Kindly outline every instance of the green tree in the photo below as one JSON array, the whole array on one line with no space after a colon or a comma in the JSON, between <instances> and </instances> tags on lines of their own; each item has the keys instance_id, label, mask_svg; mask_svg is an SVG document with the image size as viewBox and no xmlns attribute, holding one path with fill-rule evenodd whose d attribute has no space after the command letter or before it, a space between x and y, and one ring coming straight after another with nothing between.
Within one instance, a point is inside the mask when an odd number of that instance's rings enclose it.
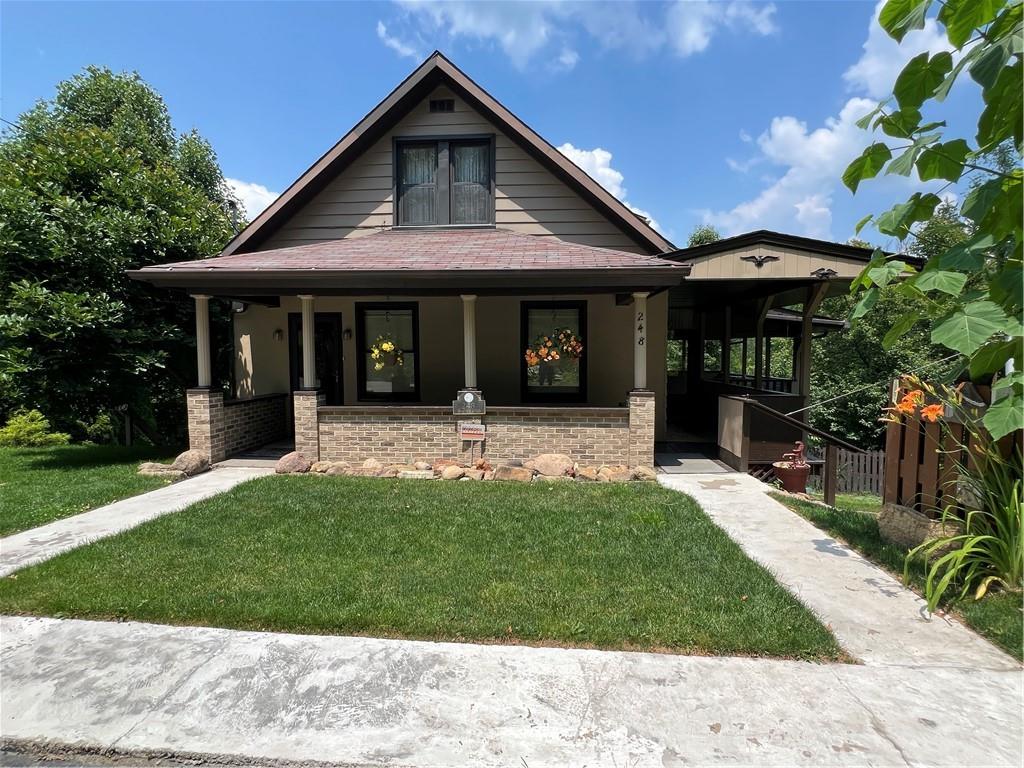
<instances>
[{"instance_id":1,"label":"green tree","mask_svg":"<svg viewBox=\"0 0 1024 768\"><path fill-rule=\"evenodd\" d=\"M1024 149L1024 102L1022 98L1023 46L1022 0L888 0L880 10L879 23L898 42L911 30L923 28L931 10L955 52L922 53L910 60L895 81L892 96L858 122L861 127L879 131L889 138L872 144L845 170L843 180L852 191L881 172L909 176L915 171L923 181L942 179L949 185L970 181L958 214L967 222L968 237L930 259L919 272L900 260L888 260L879 250L852 288L860 298L851 316L861 318L873 311L888 285L902 295L919 299L924 310L912 309L896 319L882 342L889 348L921 323L929 329L930 341L960 355L972 381L994 383L993 403L983 419L987 428L996 438L1024 427L1024 356L1024 326L1021 319L1024 308L1024 173L1019 164L1003 168L991 158ZM946 137L944 121L922 117L925 108L941 117L941 106L956 80L969 77L981 88L983 106L973 139ZM873 218L878 232L903 239L918 236L918 223L928 221L943 202L937 194L919 192L879 216L862 219L857 231ZM1017 372L1000 377L1008 360L1015 359Z\"/></svg>"},{"instance_id":2,"label":"green tree","mask_svg":"<svg viewBox=\"0 0 1024 768\"><path fill-rule=\"evenodd\" d=\"M19 408L38 408L58 426L80 434L83 426L123 405L158 424L164 436L180 435L184 422L182 388L194 380L194 320L190 300L129 280L124 271L155 263L199 259L216 253L231 236L238 205L228 190L210 145L195 132L176 136L164 102L137 74L116 74L105 69L91 68L58 85L55 99L40 102L20 118L20 129L7 134L0 143L0 418Z\"/></svg>"},{"instance_id":3,"label":"green tree","mask_svg":"<svg viewBox=\"0 0 1024 768\"><path fill-rule=\"evenodd\" d=\"M718 231L713 225L703 224L696 227L691 234L688 241L688 247L693 247L713 243L723 238Z\"/></svg>"}]
</instances>

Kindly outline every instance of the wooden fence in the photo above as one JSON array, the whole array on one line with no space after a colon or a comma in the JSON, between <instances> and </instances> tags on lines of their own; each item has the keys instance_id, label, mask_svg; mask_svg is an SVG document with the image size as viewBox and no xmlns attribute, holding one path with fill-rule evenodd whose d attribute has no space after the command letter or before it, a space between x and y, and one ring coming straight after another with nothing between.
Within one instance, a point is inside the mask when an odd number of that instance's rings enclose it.
<instances>
[{"instance_id":1,"label":"wooden fence","mask_svg":"<svg viewBox=\"0 0 1024 768\"><path fill-rule=\"evenodd\" d=\"M908 416L889 423L886 434L886 456L885 479L883 486L883 501L911 508L935 518L940 516L944 508L954 502L956 491L957 464L961 457L961 445L965 439L964 427L960 424L923 421L915 416ZM968 449L967 466L973 466L973 456Z\"/></svg>"},{"instance_id":2,"label":"wooden fence","mask_svg":"<svg viewBox=\"0 0 1024 768\"><path fill-rule=\"evenodd\" d=\"M885 465L885 452L880 450L860 453L837 449L837 493L872 494L882 496ZM819 462L821 466L814 468L819 471L812 472L809 484L813 489L820 491L823 483L823 462Z\"/></svg>"}]
</instances>

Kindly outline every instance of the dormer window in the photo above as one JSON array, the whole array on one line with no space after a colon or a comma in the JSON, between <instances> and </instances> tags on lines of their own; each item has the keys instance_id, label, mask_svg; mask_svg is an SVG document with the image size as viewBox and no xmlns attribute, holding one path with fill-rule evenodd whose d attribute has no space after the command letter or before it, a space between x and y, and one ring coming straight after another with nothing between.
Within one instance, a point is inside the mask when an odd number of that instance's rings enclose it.
<instances>
[{"instance_id":1,"label":"dormer window","mask_svg":"<svg viewBox=\"0 0 1024 768\"><path fill-rule=\"evenodd\" d=\"M492 136L468 139L434 140L400 140L395 143L396 169L396 225L401 226L489 225L494 223L494 145Z\"/></svg>"}]
</instances>

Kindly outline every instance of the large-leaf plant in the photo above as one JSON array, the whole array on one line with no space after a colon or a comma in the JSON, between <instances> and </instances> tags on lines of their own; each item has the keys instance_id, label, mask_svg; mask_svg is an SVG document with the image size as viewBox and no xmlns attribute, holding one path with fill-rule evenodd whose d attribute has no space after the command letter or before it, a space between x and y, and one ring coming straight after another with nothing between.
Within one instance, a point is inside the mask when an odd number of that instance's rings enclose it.
<instances>
[{"instance_id":1,"label":"large-leaf plant","mask_svg":"<svg viewBox=\"0 0 1024 768\"><path fill-rule=\"evenodd\" d=\"M1021 0L888 0L880 11L879 24L898 42L932 16L944 30L953 52L921 53L909 61L895 81L892 94L859 122L860 127L884 134L851 163L843 175L844 183L855 193L862 182L883 173L910 176L915 170L922 181L945 180L949 185L964 183L970 187L959 208L971 235L916 269L901 259L889 259L879 250L850 289L860 297L852 316L858 318L871 311L886 285L924 300L923 309L899 317L884 340L889 346L920 322L930 323L932 341L962 355L971 379L984 383L994 379L992 405L984 416L984 425L996 439L1024 426L1024 356L1022 242L1022 171L1017 162L1001 166L991 161L991 154L1011 146L1016 156L1023 150L1022 52L1024 37ZM971 77L981 88L983 107L973 139L947 136L945 121L925 119L923 110L938 112L957 79ZM938 194L918 192L879 215L866 217L858 225L858 233L870 220L881 233L903 240L913 236L919 223L929 220L942 201ZM1017 371L1002 375L1011 359Z\"/></svg>"}]
</instances>

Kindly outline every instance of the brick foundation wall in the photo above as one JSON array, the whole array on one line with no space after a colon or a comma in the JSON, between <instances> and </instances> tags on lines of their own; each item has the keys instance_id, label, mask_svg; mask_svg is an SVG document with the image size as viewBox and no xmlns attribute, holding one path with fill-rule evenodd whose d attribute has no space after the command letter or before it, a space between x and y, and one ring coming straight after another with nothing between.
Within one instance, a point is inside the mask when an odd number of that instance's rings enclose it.
<instances>
[{"instance_id":1,"label":"brick foundation wall","mask_svg":"<svg viewBox=\"0 0 1024 768\"><path fill-rule=\"evenodd\" d=\"M295 451L302 454L311 460L316 461L320 459L320 445L318 425L318 408L324 404L326 396L314 390L301 390L293 393L294 432L295 440Z\"/></svg>"},{"instance_id":2,"label":"brick foundation wall","mask_svg":"<svg viewBox=\"0 0 1024 768\"><path fill-rule=\"evenodd\" d=\"M655 438L656 406L654 392L645 390L634 390L629 393L629 432L628 467L646 466L653 467L654 463L654 446Z\"/></svg>"},{"instance_id":3,"label":"brick foundation wall","mask_svg":"<svg viewBox=\"0 0 1024 768\"><path fill-rule=\"evenodd\" d=\"M483 422L487 427L487 439L482 449L476 445L474 455L487 457L491 462L527 458L545 452L566 453L581 463L593 465L626 463L629 452L629 410L619 408L493 407L482 417L457 417L446 407L408 406L354 406L319 408L319 455L321 460L361 461L370 458L401 463L441 458L469 459L469 444L458 440L457 425L459 421Z\"/></svg>"},{"instance_id":4,"label":"brick foundation wall","mask_svg":"<svg viewBox=\"0 0 1024 768\"><path fill-rule=\"evenodd\" d=\"M224 424L223 393L203 388L186 390L188 428L190 449L201 452L212 462L223 461L226 457L225 433Z\"/></svg>"},{"instance_id":5,"label":"brick foundation wall","mask_svg":"<svg viewBox=\"0 0 1024 768\"><path fill-rule=\"evenodd\" d=\"M246 399L223 401L224 449L228 456L282 439L288 435L290 430L287 420L287 394L269 394Z\"/></svg>"}]
</instances>

